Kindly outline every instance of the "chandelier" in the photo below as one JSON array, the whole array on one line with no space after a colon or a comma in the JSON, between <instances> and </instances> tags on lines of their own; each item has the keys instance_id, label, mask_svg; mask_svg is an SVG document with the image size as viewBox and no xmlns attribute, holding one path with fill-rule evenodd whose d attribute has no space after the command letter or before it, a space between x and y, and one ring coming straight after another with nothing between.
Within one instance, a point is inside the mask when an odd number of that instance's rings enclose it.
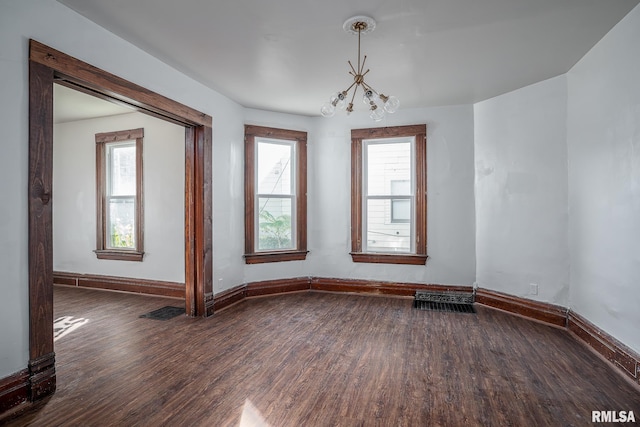
<instances>
[{"instance_id":1,"label":"chandelier","mask_svg":"<svg viewBox=\"0 0 640 427\"><path fill-rule=\"evenodd\" d=\"M363 95L363 103L367 105L370 112L369 116L375 121L380 121L384 117L386 113L395 113L399 107L400 102L398 98L394 96L388 96L378 92L365 82L365 76L370 70L363 71L365 66L367 56L361 57L360 39L362 34L367 34L375 29L376 23L374 19L366 16L355 16L347 20L343 25L343 29L349 33L358 35L358 50L357 69L349 60L348 63L351 69L349 73L353 78L353 83L346 89L340 92L333 93L328 102L321 107L321 114L325 117L332 117L335 113L336 109L341 109L346 110L347 114L353 112L355 97L360 87L362 87ZM350 101L347 103L349 91L354 88Z\"/></svg>"}]
</instances>

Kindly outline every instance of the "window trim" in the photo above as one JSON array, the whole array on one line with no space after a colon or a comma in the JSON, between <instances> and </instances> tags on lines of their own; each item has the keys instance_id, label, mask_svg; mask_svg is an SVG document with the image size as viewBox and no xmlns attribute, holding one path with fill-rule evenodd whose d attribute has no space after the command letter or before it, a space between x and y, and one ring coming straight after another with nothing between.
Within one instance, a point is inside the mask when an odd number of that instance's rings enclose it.
<instances>
[{"instance_id":1,"label":"window trim","mask_svg":"<svg viewBox=\"0 0 640 427\"><path fill-rule=\"evenodd\" d=\"M250 125L245 125L245 251L244 258L246 264L251 264L300 260L305 260L308 252L307 247L307 132ZM295 203L296 209L294 229L295 237L295 248L291 249L268 251L256 251L256 228L255 201L257 193L255 180L256 156L256 149L257 145L256 138L276 139L292 141L295 143L295 171L292 171L295 178Z\"/></svg>"},{"instance_id":2,"label":"window trim","mask_svg":"<svg viewBox=\"0 0 640 427\"><path fill-rule=\"evenodd\" d=\"M427 259L427 179L426 124L378 128L352 129L351 134L351 236L352 249L350 253L353 262L399 264L424 265ZM415 137L415 143L415 240L414 245L415 253L399 253L363 252L363 187L364 172L363 155L363 140L373 139L396 138L398 137Z\"/></svg>"},{"instance_id":3,"label":"window trim","mask_svg":"<svg viewBox=\"0 0 640 427\"><path fill-rule=\"evenodd\" d=\"M98 259L133 261L142 261L144 256L144 224L143 181L143 148L144 128L102 133L95 134L96 150L96 213L97 217L96 226L96 248L95 252ZM136 174L135 221L136 245L135 249L106 248L107 234L106 226L107 222L106 212L107 206L106 198L107 194L107 182L106 147L108 143L124 142L122 141L135 140L136 152Z\"/></svg>"}]
</instances>

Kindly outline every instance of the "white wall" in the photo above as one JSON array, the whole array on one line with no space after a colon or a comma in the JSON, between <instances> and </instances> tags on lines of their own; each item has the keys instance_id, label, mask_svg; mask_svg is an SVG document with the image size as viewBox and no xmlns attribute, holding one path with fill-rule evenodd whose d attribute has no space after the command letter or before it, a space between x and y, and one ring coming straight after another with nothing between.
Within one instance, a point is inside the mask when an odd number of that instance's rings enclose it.
<instances>
[{"instance_id":1,"label":"white wall","mask_svg":"<svg viewBox=\"0 0 640 427\"><path fill-rule=\"evenodd\" d=\"M477 282L479 286L519 296L562 305L567 305L569 292L569 270L567 190L566 107L566 76L559 76L480 103L475 104L475 166ZM538 295L530 291L530 283L538 284Z\"/></svg>"},{"instance_id":2,"label":"white wall","mask_svg":"<svg viewBox=\"0 0 640 427\"><path fill-rule=\"evenodd\" d=\"M56 124L54 128L54 168L53 241L54 271L151 279L184 283L184 174L185 128L138 112L128 114ZM96 195L95 134L144 127L143 152L144 247L145 254L142 262L122 261L98 259L93 251L96 247Z\"/></svg>"},{"instance_id":3,"label":"white wall","mask_svg":"<svg viewBox=\"0 0 640 427\"><path fill-rule=\"evenodd\" d=\"M640 249L640 54L640 7L636 7L593 48L568 74L568 123L570 239L571 257L571 283L570 304L571 308L640 353Z\"/></svg>"},{"instance_id":4,"label":"white wall","mask_svg":"<svg viewBox=\"0 0 640 427\"><path fill-rule=\"evenodd\" d=\"M28 249L27 244L28 120L28 39L32 38L163 95L213 116L214 167L214 231L224 238L229 236L220 206L234 205L237 194L232 192L242 180L242 163L236 149L243 140L243 111L242 107L210 89L196 82L53 0L0 0L0 121L3 134L0 161L0 240L0 296L0 379L26 368L28 359ZM230 283L242 283L243 265L240 256L232 256L225 265L214 264L214 277L222 270ZM224 253L224 244L217 241L213 247L219 253Z\"/></svg>"},{"instance_id":5,"label":"white wall","mask_svg":"<svg viewBox=\"0 0 640 427\"><path fill-rule=\"evenodd\" d=\"M252 124L308 131L308 248L310 252L306 261L301 261L247 266L245 277L246 282L275 278L309 276L348 278L403 282L471 285L475 277L475 247L473 181L473 111L471 105L401 110L393 115L389 115L380 123L371 122L366 112L358 112L349 116L337 114L332 119L298 117L256 110L247 110L246 121ZM430 257L425 266L355 263L351 261L350 224L350 159L351 129L416 124L427 123L428 199L428 253Z\"/></svg>"}]
</instances>

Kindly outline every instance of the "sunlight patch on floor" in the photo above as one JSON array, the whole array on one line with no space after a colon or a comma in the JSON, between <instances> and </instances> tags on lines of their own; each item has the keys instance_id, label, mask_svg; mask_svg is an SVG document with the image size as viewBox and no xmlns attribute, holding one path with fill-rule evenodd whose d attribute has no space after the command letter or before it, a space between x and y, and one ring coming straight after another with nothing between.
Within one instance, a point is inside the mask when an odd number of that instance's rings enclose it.
<instances>
[{"instance_id":1,"label":"sunlight patch on floor","mask_svg":"<svg viewBox=\"0 0 640 427\"><path fill-rule=\"evenodd\" d=\"M89 322L89 319L79 318L75 318L71 316L64 316L55 320L53 325L54 333L54 342L59 339L75 330Z\"/></svg>"},{"instance_id":2,"label":"sunlight patch on floor","mask_svg":"<svg viewBox=\"0 0 640 427\"><path fill-rule=\"evenodd\" d=\"M253 405L249 399L246 399L243 408L239 425L239 427L270 427L257 408Z\"/></svg>"}]
</instances>

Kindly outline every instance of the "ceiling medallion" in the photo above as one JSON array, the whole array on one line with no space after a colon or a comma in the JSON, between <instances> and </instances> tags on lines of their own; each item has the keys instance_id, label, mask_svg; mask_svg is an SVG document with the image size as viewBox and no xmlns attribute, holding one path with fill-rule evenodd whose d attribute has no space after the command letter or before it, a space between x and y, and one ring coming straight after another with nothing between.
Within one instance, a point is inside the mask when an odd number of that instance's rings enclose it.
<instances>
[{"instance_id":1,"label":"ceiling medallion","mask_svg":"<svg viewBox=\"0 0 640 427\"><path fill-rule=\"evenodd\" d=\"M370 111L369 116L375 121L380 121L384 117L386 113L395 113L399 107L400 102L397 97L385 95L374 90L370 85L365 82L365 76L370 70L363 71L366 62L367 56L361 57L360 39L362 34L366 34L372 32L376 26L376 22L373 18L365 16L356 16L347 19L343 25L343 29L350 34L358 34L358 44L357 69L349 60L348 63L351 69L349 73L353 78L353 83L345 90L333 94L328 102L321 107L321 114L325 117L333 117L337 108L346 110L347 114L353 113L353 103L359 87L362 87L363 93L363 101L368 107ZM354 89L349 103L347 103L349 92L352 88Z\"/></svg>"}]
</instances>

